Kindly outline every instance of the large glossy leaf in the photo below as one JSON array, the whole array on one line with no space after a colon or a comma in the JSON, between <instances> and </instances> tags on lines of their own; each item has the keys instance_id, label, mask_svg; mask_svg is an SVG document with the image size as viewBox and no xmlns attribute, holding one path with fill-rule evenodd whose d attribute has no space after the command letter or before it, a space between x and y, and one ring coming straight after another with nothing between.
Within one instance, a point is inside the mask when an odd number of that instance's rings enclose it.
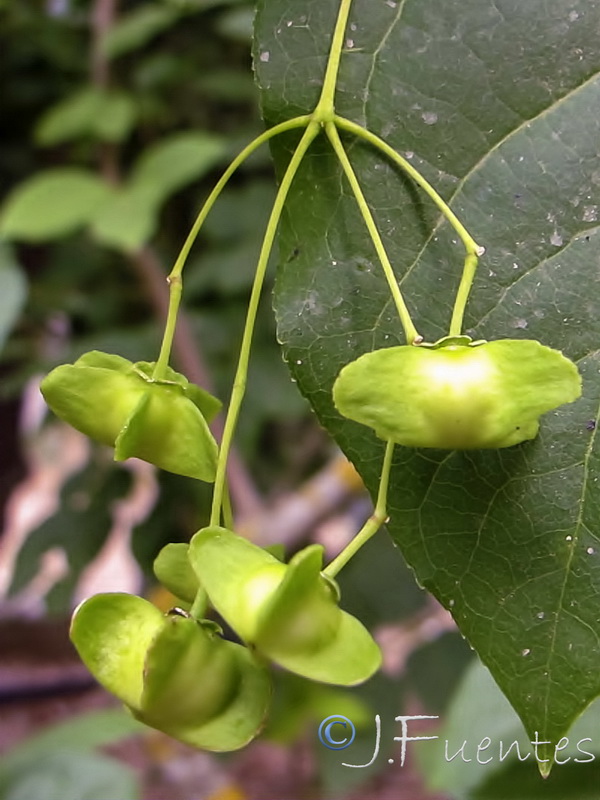
<instances>
[{"instance_id":1,"label":"large glossy leaf","mask_svg":"<svg viewBox=\"0 0 600 800\"><path fill-rule=\"evenodd\" d=\"M600 61L596 33L600 25L599 0L559 0L543 5L512 0L354 0L347 32L337 95L337 112L380 133L434 183L486 249L466 316L466 332L484 338L536 338L576 359L584 380L583 398L544 417L537 440L504 450L457 452L397 448L390 490L390 531L422 584L446 605L532 734L556 742L600 689L600 560L597 421L599 411L600 273L598 266L600 187L599 135ZM293 374L321 420L357 466L371 491L375 491L384 447L367 428L341 419L333 407L330 389L341 367L367 351L404 342L376 256L349 190L325 140L317 140L294 183L281 229L279 270L275 301L280 337ZM461 266L462 250L449 226L414 185L368 146L343 136L420 332L431 342L446 333ZM266 120L270 124L311 109L318 97L338 0L262 1L257 19L255 60ZM294 138L273 145L278 171L287 164Z\"/></svg>"}]
</instances>

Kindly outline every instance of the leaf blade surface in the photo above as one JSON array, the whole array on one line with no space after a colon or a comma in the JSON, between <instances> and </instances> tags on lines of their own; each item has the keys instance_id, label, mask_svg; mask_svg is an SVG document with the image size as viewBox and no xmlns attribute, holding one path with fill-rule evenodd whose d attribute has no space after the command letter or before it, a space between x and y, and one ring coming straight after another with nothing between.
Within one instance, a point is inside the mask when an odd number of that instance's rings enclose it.
<instances>
[{"instance_id":1,"label":"leaf blade surface","mask_svg":"<svg viewBox=\"0 0 600 800\"><path fill-rule=\"evenodd\" d=\"M423 585L447 606L533 735L557 741L600 689L597 665L600 652L600 543L598 473L599 317L598 221L600 173L597 155L600 58L591 33L600 26L600 3L554 3L543 16L533 4L420 0L376 3L356 0L350 15L336 99L338 112L380 134L430 179L488 251L480 266L465 321L466 331L480 338L535 338L576 360L584 378L583 398L543 417L540 436L531 443L488 453L397 449L390 491L390 532ZM326 142L318 140L295 180L280 231L280 265L275 295L280 340L293 374L322 422L356 465L374 495L384 447L368 429L340 418L331 402L331 388L340 368L367 351L404 343L381 271L350 192ZM413 184L363 142L343 137L419 330L430 342L447 332L463 254L451 229ZM310 110L317 99L338 3L294 3L263 2L256 22L255 61L267 123ZM286 165L294 139L276 140L272 149L279 172Z\"/></svg>"}]
</instances>

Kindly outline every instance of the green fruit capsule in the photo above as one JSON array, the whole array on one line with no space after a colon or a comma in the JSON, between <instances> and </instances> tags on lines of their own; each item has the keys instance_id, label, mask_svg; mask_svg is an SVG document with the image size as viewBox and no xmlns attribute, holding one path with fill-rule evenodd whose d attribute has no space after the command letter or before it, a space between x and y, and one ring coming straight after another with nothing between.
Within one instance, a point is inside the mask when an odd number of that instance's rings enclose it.
<instances>
[{"instance_id":1,"label":"green fruit capsule","mask_svg":"<svg viewBox=\"0 0 600 800\"><path fill-rule=\"evenodd\" d=\"M167 367L165 379L157 380L152 377L154 364L146 362L133 363L119 356L93 351L82 356L75 364L58 366L42 381L41 390L46 402L55 414L92 439L115 448L115 461L137 456L167 471L211 482L215 477L218 447L207 425L220 410L220 402L202 389L188 382L184 376Z\"/></svg>"},{"instance_id":2,"label":"green fruit capsule","mask_svg":"<svg viewBox=\"0 0 600 800\"><path fill-rule=\"evenodd\" d=\"M150 603L136 596L115 593L97 595L82 603L75 611L71 626L71 638L83 662L102 685L121 700L140 721L192 746L215 751L235 750L247 744L261 729L269 705L271 691L268 673L243 646L223 640L215 631L212 623L200 623L190 617L173 614L164 615Z\"/></svg>"},{"instance_id":3,"label":"green fruit capsule","mask_svg":"<svg viewBox=\"0 0 600 800\"><path fill-rule=\"evenodd\" d=\"M357 619L338 608L339 594L335 583L321 574L323 550L321 546L313 545L296 554L286 566L269 553L228 530L214 526L199 531L192 539L189 552L190 562L213 606L240 637L264 655L290 671L321 682L343 685L353 685L367 680L380 666L381 656L379 649L368 632Z\"/></svg>"},{"instance_id":4,"label":"green fruit capsule","mask_svg":"<svg viewBox=\"0 0 600 800\"><path fill-rule=\"evenodd\" d=\"M473 342L467 337L447 337L434 345L402 346L377 350L362 356L342 369L333 387L333 397L336 408L343 416L373 428L380 438L410 447L450 449L475 449L508 447L535 438L539 429L539 416L577 398L581 395L581 378L575 365L559 352L532 340L501 340L490 342Z\"/></svg>"},{"instance_id":5,"label":"green fruit capsule","mask_svg":"<svg viewBox=\"0 0 600 800\"><path fill-rule=\"evenodd\" d=\"M175 597L186 603L191 604L196 600L200 587L197 577L189 562L189 545L185 543L169 543L163 547L157 556L153 565L154 574L163 586L167 588Z\"/></svg>"}]
</instances>

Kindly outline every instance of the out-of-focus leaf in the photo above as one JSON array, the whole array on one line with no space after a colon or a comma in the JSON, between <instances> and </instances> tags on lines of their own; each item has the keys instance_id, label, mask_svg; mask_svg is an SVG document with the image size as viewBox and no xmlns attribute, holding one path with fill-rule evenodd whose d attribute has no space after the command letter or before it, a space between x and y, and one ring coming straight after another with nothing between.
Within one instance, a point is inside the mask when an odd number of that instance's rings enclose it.
<instances>
[{"instance_id":1,"label":"out-of-focus leaf","mask_svg":"<svg viewBox=\"0 0 600 800\"><path fill-rule=\"evenodd\" d=\"M508 768L500 772L487 773L487 779L469 796L469 800L533 800L597 800L600 783L600 764L597 759L593 763L576 763L572 761L555 769L548 781L543 783L527 763L512 762ZM581 747L587 747L587 743L583 743Z\"/></svg>"},{"instance_id":2,"label":"out-of-focus leaf","mask_svg":"<svg viewBox=\"0 0 600 800\"><path fill-rule=\"evenodd\" d=\"M148 193L153 192L157 203L161 202L174 192L191 182L203 176L217 164L226 152L226 146L223 139L215 135L199 132L182 132L166 138L144 151L135 164L130 178L131 184L136 190L143 186Z\"/></svg>"},{"instance_id":3,"label":"out-of-focus leaf","mask_svg":"<svg viewBox=\"0 0 600 800\"><path fill-rule=\"evenodd\" d=\"M252 30L254 15L254 8L240 8L230 10L224 13L220 19L218 25L218 30L224 37L245 43L249 43L252 38Z\"/></svg>"},{"instance_id":4,"label":"out-of-focus leaf","mask_svg":"<svg viewBox=\"0 0 600 800\"><path fill-rule=\"evenodd\" d=\"M126 252L135 251L151 239L157 228L159 207L174 192L204 175L220 161L225 152L225 143L220 137L198 132L188 132L175 134L148 148L138 159L133 168L129 182L99 209L92 223L92 230L97 239L106 244Z\"/></svg>"},{"instance_id":5,"label":"out-of-focus leaf","mask_svg":"<svg viewBox=\"0 0 600 800\"><path fill-rule=\"evenodd\" d=\"M223 102L239 103L254 100L257 94L256 88L250 76L234 69L222 69L212 71L199 77L197 85L202 92L210 98Z\"/></svg>"},{"instance_id":6,"label":"out-of-focus leaf","mask_svg":"<svg viewBox=\"0 0 600 800\"><path fill-rule=\"evenodd\" d=\"M36 141L41 145L50 146L85 136L91 136L104 141L117 142L125 139L130 132L135 121L136 111L135 103L129 95L120 91L99 89L92 87L86 87L51 108L39 121L34 133Z\"/></svg>"},{"instance_id":7,"label":"out-of-focus leaf","mask_svg":"<svg viewBox=\"0 0 600 800\"><path fill-rule=\"evenodd\" d=\"M420 699L426 714L444 714L468 665L473 659L473 652L457 631L450 631L429 642L425 643L410 655L406 668L406 679L411 689ZM443 669L439 666L443 664Z\"/></svg>"},{"instance_id":8,"label":"out-of-focus leaf","mask_svg":"<svg viewBox=\"0 0 600 800\"><path fill-rule=\"evenodd\" d=\"M92 231L96 238L105 244L127 252L135 251L151 239L156 230L160 205L174 192L205 174L219 162L226 150L224 140L216 136L199 132L185 132L167 138L147 149L139 158L133 168L129 182L98 209L92 223Z\"/></svg>"},{"instance_id":9,"label":"out-of-focus leaf","mask_svg":"<svg viewBox=\"0 0 600 800\"><path fill-rule=\"evenodd\" d=\"M135 800L138 796L137 784L131 772L118 762L92 753L90 749L113 743L145 731L145 727L120 708L87 713L58 724L50 726L7 753L0 761L0 800L13 800L39 798L46 800L86 799L95 800ZM109 775L105 780L101 780L98 768L99 764ZM90 782L81 774L89 769L94 779Z\"/></svg>"},{"instance_id":10,"label":"out-of-focus leaf","mask_svg":"<svg viewBox=\"0 0 600 800\"><path fill-rule=\"evenodd\" d=\"M387 766L387 759L395 745L394 736L398 735L397 724L394 720L396 714L402 713L402 698L404 687L401 681L390 679L380 672L364 685L353 690L353 696L372 709L370 719L365 719L364 712L356 718L347 705L342 702L334 712L334 706L327 704L323 717L315 720L313 730L309 732L310 740L315 743L316 755L319 766L319 777L324 796L330 798L343 796L358 785L374 777ZM330 749L322 745L318 738L318 728L321 720L332 714L346 714L356 727L356 736L352 744L342 751ZM375 750L376 740L375 714L381 716L381 735L379 755L369 767L359 768L349 768L343 764L366 765L371 761ZM361 797L373 796L361 793Z\"/></svg>"},{"instance_id":11,"label":"out-of-focus leaf","mask_svg":"<svg viewBox=\"0 0 600 800\"><path fill-rule=\"evenodd\" d=\"M122 16L117 23L105 36L102 43L104 52L110 59L123 55L146 45L155 37L172 26L183 16L205 11L218 6L239 2L239 0L172 0L168 3L150 2Z\"/></svg>"},{"instance_id":12,"label":"out-of-focus leaf","mask_svg":"<svg viewBox=\"0 0 600 800\"><path fill-rule=\"evenodd\" d=\"M98 116L95 122L94 130L99 139L111 142L118 142L126 138L130 132L135 122L136 112L135 104L131 97L123 93L111 92L97 110Z\"/></svg>"},{"instance_id":13,"label":"out-of-focus leaf","mask_svg":"<svg viewBox=\"0 0 600 800\"><path fill-rule=\"evenodd\" d=\"M57 238L74 231L89 221L100 206L106 201L112 190L105 182L86 170L73 167L66 167L48 170L37 174L17 186L7 198L0 216L0 235L6 238L34 242Z\"/></svg>"},{"instance_id":14,"label":"out-of-focus leaf","mask_svg":"<svg viewBox=\"0 0 600 800\"><path fill-rule=\"evenodd\" d=\"M447 792L461 800L498 797L490 788L484 792L483 785L496 786L496 779L490 782L491 774L498 773L498 785L512 785L506 781L518 762L516 747L506 756L511 743L517 741L520 754L526 764L534 762L535 749L524 731L517 715L484 666L477 659L465 674L449 708L437 740L414 745L431 789ZM578 766L593 760L585 751L597 759L600 754L600 742L597 735L600 727L600 701L596 701L574 724L558 754L559 761ZM579 787L576 783L573 794L545 794L556 784L560 785L560 774L564 765L558 764L546 782L542 782L535 770L531 773L539 792L509 793L517 800L531 800L535 798L560 797L566 800L576 800ZM463 754L449 760L461 747L466 740ZM484 746L478 755L477 749L481 742ZM490 744L485 748L485 738L490 738ZM504 760L500 761L500 751L504 754ZM539 748L540 758L546 757Z\"/></svg>"},{"instance_id":15,"label":"out-of-focus leaf","mask_svg":"<svg viewBox=\"0 0 600 800\"><path fill-rule=\"evenodd\" d=\"M138 800L140 793L137 780L132 770L114 759L94 753L74 749L67 752L56 752L30 764L20 773L15 774L12 780L0 795L0 800L31 800L36 797L45 800Z\"/></svg>"},{"instance_id":16,"label":"out-of-focus leaf","mask_svg":"<svg viewBox=\"0 0 600 800\"><path fill-rule=\"evenodd\" d=\"M149 3L122 16L117 24L113 26L103 39L102 45L105 55L110 58L114 58L136 49L142 47L158 34L172 26L180 18L180 13L174 5L170 6L158 3Z\"/></svg>"},{"instance_id":17,"label":"out-of-focus leaf","mask_svg":"<svg viewBox=\"0 0 600 800\"><path fill-rule=\"evenodd\" d=\"M149 241L155 232L158 222L158 211L155 193L150 183L125 187L120 190L101 207L92 222L91 230L96 239L106 245L128 252L133 252Z\"/></svg>"},{"instance_id":18,"label":"out-of-focus leaf","mask_svg":"<svg viewBox=\"0 0 600 800\"><path fill-rule=\"evenodd\" d=\"M192 296L204 293L212 294L217 293L224 297L249 292L253 280L261 244L275 192L271 182L255 181L246 185L224 192L203 226L202 238L210 244L196 259L189 262L186 268L186 292Z\"/></svg>"},{"instance_id":19,"label":"out-of-focus leaf","mask_svg":"<svg viewBox=\"0 0 600 800\"><path fill-rule=\"evenodd\" d=\"M144 100L147 101L157 91L166 91L182 82L188 74L186 69L187 63L182 61L179 55L161 50L148 55L134 64L131 74L132 85L136 90L145 94Z\"/></svg>"},{"instance_id":20,"label":"out-of-focus leaf","mask_svg":"<svg viewBox=\"0 0 600 800\"><path fill-rule=\"evenodd\" d=\"M270 712L264 735L266 739L290 746L305 734L307 726L317 724L326 717L333 714L342 715L350 719L357 728L366 727L370 730L373 719L373 713L369 705L353 690L344 690L313 682L284 671L276 673L277 681L274 696L274 706Z\"/></svg>"},{"instance_id":21,"label":"out-of-focus leaf","mask_svg":"<svg viewBox=\"0 0 600 800\"><path fill-rule=\"evenodd\" d=\"M19 316L27 295L27 284L25 276L20 266L16 260L12 249L6 244L0 242L0 350L5 340Z\"/></svg>"},{"instance_id":22,"label":"out-of-focus leaf","mask_svg":"<svg viewBox=\"0 0 600 800\"><path fill-rule=\"evenodd\" d=\"M63 722L48 727L7 753L0 762L0 786L7 782L15 772L25 771L28 766L58 752L74 749L86 749L103 746L146 731L145 727L124 710L119 708L86 713Z\"/></svg>"}]
</instances>

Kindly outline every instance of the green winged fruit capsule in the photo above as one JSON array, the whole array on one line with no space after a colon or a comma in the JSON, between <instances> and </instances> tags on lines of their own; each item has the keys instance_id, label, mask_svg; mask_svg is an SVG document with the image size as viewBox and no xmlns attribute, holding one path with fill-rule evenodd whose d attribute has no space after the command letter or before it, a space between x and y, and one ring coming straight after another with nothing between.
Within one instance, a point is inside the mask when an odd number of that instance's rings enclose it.
<instances>
[{"instance_id":1,"label":"green winged fruit capsule","mask_svg":"<svg viewBox=\"0 0 600 800\"><path fill-rule=\"evenodd\" d=\"M184 376L167 367L164 379L153 379L154 364L146 362L133 363L119 356L93 351L84 355L72 365L63 365L56 368L42 381L41 390L48 405L56 415L96 441L115 448L115 460L138 457L168 471L206 481L214 481L218 451L216 443L207 425L220 409L220 401L188 381Z\"/></svg>"},{"instance_id":2,"label":"green winged fruit capsule","mask_svg":"<svg viewBox=\"0 0 600 800\"><path fill-rule=\"evenodd\" d=\"M189 562L189 545L185 543L168 543L161 550L155 559L153 565L154 574L161 584L177 598L185 603L192 604L197 598L200 587L197 577Z\"/></svg>"},{"instance_id":3,"label":"green winged fruit capsule","mask_svg":"<svg viewBox=\"0 0 600 800\"><path fill-rule=\"evenodd\" d=\"M319 545L309 546L295 555L286 566L271 554L224 528L213 526L199 531L191 540L189 554L192 566L213 606L241 638L264 655L290 671L311 679L339 685L353 685L367 680L380 666L381 655L378 647L368 632L357 619L338 608L339 594L335 583L321 574L323 550Z\"/></svg>"},{"instance_id":4,"label":"green winged fruit capsule","mask_svg":"<svg viewBox=\"0 0 600 800\"><path fill-rule=\"evenodd\" d=\"M223 640L215 631L212 623L201 623L188 616L172 613L165 615L144 599L127 594L111 593L97 595L83 602L75 611L71 626L71 638L82 660L100 683L123 702L137 719L189 745L215 751L235 750L247 744L261 729L269 705L271 691L268 673L243 646Z\"/></svg>"},{"instance_id":5,"label":"green winged fruit capsule","mask_svg":"<svg viewBox=\"0 0 600 800\"><path fill-rule=\"evenodd\" d=\"M581 378L575 365L559 352L532 340L504 340L472 343L468 337L448 337L431 346L402 346L377 350L362 356L342 369L333 387L334 404L343 416L373 428L380 438L410 447L450 449L475 449L508 447L535 438L539 429L539 416L577 398L581 395Z\"/></svg>"}]
</instances>

